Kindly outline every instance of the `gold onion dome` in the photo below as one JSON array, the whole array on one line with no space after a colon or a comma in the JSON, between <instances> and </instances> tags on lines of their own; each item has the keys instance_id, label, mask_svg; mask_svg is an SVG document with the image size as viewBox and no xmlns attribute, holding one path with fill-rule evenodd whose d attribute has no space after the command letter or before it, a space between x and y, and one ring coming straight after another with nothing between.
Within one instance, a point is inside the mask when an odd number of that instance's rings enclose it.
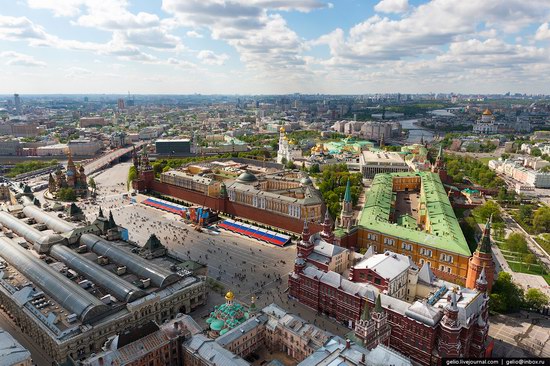
<instances>
[{"instance_id":1,"label":"gold onion dome","mask_svg":"<svg viewBox=\"0 0 550 366\"><path fill-rule=\"evenodd\" d=\"M285 132L285 130L284 126L280 128L280 132Z\"/></svg>"},{"instance_id":2,"label":"gold onion dome","mask_svg":"<svg viewBox=\"0 0 550 366\"><path fill-rule=\"evenodd\" d=\"M485 115L492 115L492 113L488 108L484 110L482 114Z\"/></svg>"},{"instance_id":3,"label":"gold onion dome","mask_svg":"<svg viewBox=\"0 0 550 366\"><path fill-rule=\"evenodd\" d=\"M230 291L226 293L225 298L228 301L232 301L234 299L234 295L232 291Z\"/></svg>"}]
</instances>

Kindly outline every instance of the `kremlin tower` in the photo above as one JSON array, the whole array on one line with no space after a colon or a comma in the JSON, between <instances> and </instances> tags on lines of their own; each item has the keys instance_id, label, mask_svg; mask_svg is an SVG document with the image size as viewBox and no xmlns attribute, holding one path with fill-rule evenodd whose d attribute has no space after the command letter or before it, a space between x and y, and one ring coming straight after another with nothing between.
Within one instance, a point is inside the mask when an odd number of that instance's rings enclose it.
<instances>
[{"instance_id":1,"label":"kremlin tower","mask_svg":"<svg viewBox=\"0 0 550 366\"><path fill-rule=\"evenodd\" d=\"M349 230L353 224L353 206L351 194L350 180L348 179L345 192L344 197L342 204L342 208L340 216L340 227L344 228L345 230Z\"/></svg>"},{"instance_id":2,"label":"kremlin tower","mask_svg":"<svg viewBox=\"0 0 550 366\"><path fill-rule=\"evenodd\" d=\"M327 207L325 214L324 222L322 223L322 227L323 229L320 235L323 240L331 244L333 244L335 235L334 234L332 230L332 224L328 208Z\"/></svg>"},{"instance_id":3,"label":"kremlin tower","mask_svg":"<svg viewBox=\"0 0 550 366\"><path fill-rule=\"evenodd\" d=\"M438 174L440 178L442 183L453 183L447 173L444 161L443 150L443 148L441 144L439 150L436 160L432 166L431 171L434 173Z\"/></svg>"},{"instance_id":4,"label":"kremlin tower","mask_svg":"<svg viewBox=\"0 0 550 366\"><path fill-rule=\"evenodd\" d=\"M370 350L381 344L388 346L391 332L391 327L388 322L387 315L382 306L380 294L378 294L372 314L370 312L368 303L365 303L360 319L356 322L354 331L356 336L363 341L365 347Z\"/></svg>"},{"instance_id":5,"label":"kremlin tower","mask_svg":"<svg viewBox=\"0 0 550 366\"><path fill-rule=\"evenodd\" d=\"M492 287L494 276L495 265L492 258L490 233L491 227L492 217L490 217L487 222L481 238L476 250L473 255L469 260L468 271L466 281L466 287L471 288L476 288L477 284L476 283L482 273L483 273L483 277L482 281L486 283L486 291L490 292Z\"/></svg>"},{"instance_id":6,"label":"kremlin tower","mask_svg":"<svg viewBox=\"0 0 550 366\"><path fill-rule=\"evenodd\" d=\"M444 315L441 321L441 335L437 347L439 355L446 358L453 357L461 357L463 352L462 349L462 343L460 339L461 331L461 327L458 320L459 310L457 304L458 303L457 296L457 288L450 290L450 298L448 298L449 303L444 307Z\"/></svg>"},{"instance_id":7,"label":"kremlin tower","mask_svg":"<svg viewBox=\"0 0 550 366\"><path fill-rule=\"evenodd\" d=\"M304 220L304 225L302 233L302 239L298 244L297 248L298 254L302 256L302 258L306 258L312 253L314 248L314 244L310 242L310 239L311 235L309 229L308 223L306 218L306 220Z\"/></svg>"}]
</instances>

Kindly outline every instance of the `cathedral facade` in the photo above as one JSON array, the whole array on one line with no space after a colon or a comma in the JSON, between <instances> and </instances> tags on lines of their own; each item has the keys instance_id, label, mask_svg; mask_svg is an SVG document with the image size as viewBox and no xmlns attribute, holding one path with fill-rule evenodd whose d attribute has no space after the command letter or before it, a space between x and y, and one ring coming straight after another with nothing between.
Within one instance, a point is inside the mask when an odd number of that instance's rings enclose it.
<instances>
[{"instance_id":1,"label":"cathedral facade","mask_svg":"<svg viewBox=\"0 0 550 366\"><path fill-rule=\"evenodd\" d=\"M48 190L52 195L56 196L60 189L67 188L72 188L78 197L86 197L88 190L88 186L84 167L81 165L77 168L70 154L69 154L66 172L64 173L59 169L55 172L55 176L51 174L49 175Z\"/></svg>"},{"instance_id":2,"label":"cathedral facade","mask_svg":"<svg viewBox=\"0 0 550 366\"><path fill-rule=\"evenodd\" d=\"M277 154L277 163L282 164L298 159L303 157L301 149L296 145L294 141L289 140L284 127L280 127L280 131L279 146Z\"/></svg>"}]
</instances>

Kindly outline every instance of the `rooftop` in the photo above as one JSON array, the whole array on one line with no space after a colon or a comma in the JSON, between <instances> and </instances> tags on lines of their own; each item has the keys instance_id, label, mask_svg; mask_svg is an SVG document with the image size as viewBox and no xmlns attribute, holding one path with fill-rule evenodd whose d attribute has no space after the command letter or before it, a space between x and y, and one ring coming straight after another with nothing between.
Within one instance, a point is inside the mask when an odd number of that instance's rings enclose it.
<instances>
[{"instance_id":1,"label":"rooftop","mask_svg":"<svg viewBox=\"0 0 550 366\"><path fill-rule=\"evenodd\" d=\"M398 276L405 271L411 266L413 265L411 259L404 255L390 252L371 256L357 263L353 268L360 269L367 268L372 270L382 277L391 280Z\"/></svg>"},{"instance_id":2,"label":"rooftop","mask_svg":"<svg viewBox=\"0 0 550 366\"><path fill-rule=\"evenodd\" d=\"M381 162L386 163L405 164L402 153L395 152L372 151L368 150L366 151L362 151L362 158L365 163L375 162L379 163Z\"/></svg>"},{"instance_id":3,"label":"rooftop","mask_svg":"<svg viewBox=\"0 0 550 366\"><path fill-rule=\"evenodd\" d=\"M25 360L30 360L31 356L30 352L25 348L7 332L1 329L0 330L0 365L8 365L23 364Z\"/></svg>"},{"instance_id":4,"label":"rooftop","mask_svg":"<svg viewBox=\"0 0 550 366\"><path fill-rule=\"evenodd\" d=\"M471 256L471 253L450 203L442 183L438 175L430 172L401 172L399 173L389 173L377 174L374 178L370 189L367 195L367 199L359 219L359 225L367 229L437 249L443 250L465 256ZM430 224L430 230L426 231L419 227L410 228L410 220L403 220L407 225L400 225L389 220L397 196L393 190L393 179L400 177L420 177L422 188L419 202L424 205Z\"/></svg>"}]
</instances>

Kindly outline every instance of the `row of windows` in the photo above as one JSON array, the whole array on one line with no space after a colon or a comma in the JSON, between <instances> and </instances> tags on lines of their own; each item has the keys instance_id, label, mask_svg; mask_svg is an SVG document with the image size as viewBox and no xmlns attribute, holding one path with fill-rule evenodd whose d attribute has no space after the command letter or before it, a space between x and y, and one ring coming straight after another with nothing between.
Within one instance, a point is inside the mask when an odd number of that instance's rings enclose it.
<instances>
[{"instance_id":1,"label":"row of windows","mask_svg":"<svg viewBox=\"0 0 550 366\"><path fill-rule=\"evenodd\" d=\"M387 245L393 246L395 244L395 240L390 238L386 238L388 237L384 238L384 244Z\"/></svg>"},{"instance_id":2,"label":"row of windows","mask_svg":"<svg viewBox=\"0 0 550 366\"><path fill-rule=\"evenodd\" d=\"M433 254L432 250L424 248L420 248L420 255L422 255L428 257L432 257L432 253Z\"/></svg>"},{"instance_id":3,"label":"row of windows","mask_svg":"<svg viewBox=\"0 0 550 366\"><path fill-rule=\"evenodd\" d=\"M443 261L451 263L453 263L453 256L443 253L440 256L440 260Z\"/></svg>"},{"instance_id":4,"label":"row of windows","mask_svg":"<svg viewBox=\"0 0 550 366\"><path fill-rule=\"evenodd\" d=\"M450 263L454 263L454 258L451 254L441 253L440 256L440 260ZM421 247L420 250L420 255L431 258L433 255L433 250ZM411 243L401 242L401 249L405 251L413 251L413 244ZM387 246L395 246L395 239L385 237L383 243ZM367 240L377 241L378 237L377 234L367 233Z\"/></svg>"},{"instance_id":5,"label":"row of windows","mask_svg":"<svg viewBox=\"0 0 550 366\"><path fill-rule=\"evenodd\" d=\"M452 273L452 268L447 266L442 265L441 264L439 269L443 272Z\"/></svg>"}]
</instances>

